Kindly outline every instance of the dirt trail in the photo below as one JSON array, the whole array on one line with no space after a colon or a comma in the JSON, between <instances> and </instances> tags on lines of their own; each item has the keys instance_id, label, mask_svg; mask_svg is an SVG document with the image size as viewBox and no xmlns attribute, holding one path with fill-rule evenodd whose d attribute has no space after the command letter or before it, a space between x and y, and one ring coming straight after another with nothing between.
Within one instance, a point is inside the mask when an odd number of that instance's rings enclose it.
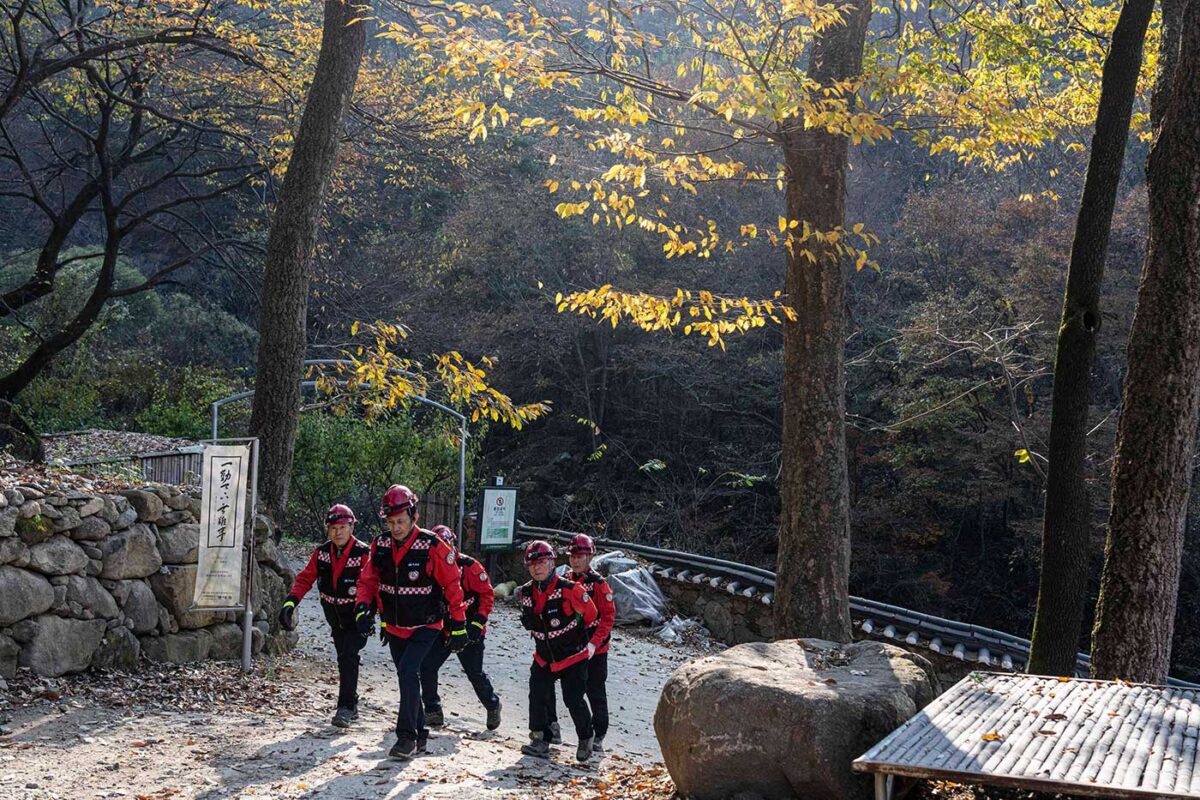
<instances>
[{"instance_id":1,"label":"dirt trail","mask_svg":"<svg viewBox=\"0 0 1200 800\"><path fill-rule=\"evenodd\" d=\"M606 758L583 768L574 764L574 736L560 702L565 744L549 763L521 755L518 747L527 740L527 674L531 649L510 605L498 604L489 632L485 665L504 703L503 725L494 734L484 731L484 713L454 658L443 668L442 695L448 726L432 734L429 754L406 764L387 759L398 696L394 668L377 638L365 648L360 721L345 733L328 725L336 695L336 673L327 629L314 602L301 605L301 645L289 656L261 660L253 676L243 678L232 665L171 668L136 676L96 675L37 680L26 676L13 681L8 734L0 736L0 799L75 800L82 798L125 798L129 800L215 800L219 798L456 798L663 797L664 780L651 721L659 690L672 670L698 652L617 631L610 661L609 692L613 721Z\"/></svg>"}]
</instances>

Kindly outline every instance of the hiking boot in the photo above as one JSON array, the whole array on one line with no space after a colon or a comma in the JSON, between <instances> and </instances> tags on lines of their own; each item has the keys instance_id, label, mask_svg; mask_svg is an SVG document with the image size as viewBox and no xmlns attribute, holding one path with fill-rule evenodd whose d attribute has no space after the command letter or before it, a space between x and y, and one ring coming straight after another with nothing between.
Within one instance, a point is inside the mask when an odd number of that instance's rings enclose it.
<instances>
[{"instance_id":1,"label":"hiking boot","mask_svg":"<svg viewBox=\"0 0 1200 800\"><path fill-rule=\"evenodd\" d=\"M351 721L357 717L357 713L350 709L343 707L338 707L332 719L331 724L335 727L344 729L350 727Z\"/></svg>"},{"instance_id":2,"label":"hiking boot","mask_svg":"<svg viewBox=\"0 0 1200 800\"><path fill-rule=\"evenodd\" d=\"M594 737L589 737L579 742L576 755L577 761L584 764L590 760L593 750Z\"/></svg>"},{"instance_id":3,"label":"hiking boot","mask_svg":"<svg viewBox=\"0 0 1200 800\"><path fill-rule=\"evenodd\" d=\"M389 757L402 760L409 760L415 755L417 748L417 743L413 738L404 737L399 738L389 752Z\"/></svg>"},{"instance_id":4,"label":"hiking boot","mask_svg":"<svg viewBox=\"0 0 1200 800\"><path fill-rule=\"evenodd\" d=\"M429 729L423 729L418 732L416 744L416 753L428 753L428 743Z\"/></svg>"},{"instance_id":5,"label":"hiking boot","mask_svg":"<svg viewBox=\"0 0 1200 800\"><path fill-rule=\"evenodd\" d=\"M349 717L351 721L356 721L359 717L359 713L357 707L353 707L348 709L349 713Z\"/></svg>"},{"instance_id":6,"label":"hiking boot","mask_svg":"<svg viewBox=\"0 0 1200 800\"><path fill-rule=\"evenodd\" d=\"M550 733L548 743L552 745L562 745L561 731L559 723L553 721L549 726Z\"/></svg>"},{"instance_id":7,"label":"hiking boot","mask_svg":"<svg viewBox=\"0 0 1200 800\"><path fill-rule=\"evenodd\" d=\"M531 741L527 744L521 746L520 750L524 754L540 758L550 758L550 752L549 745L545 738L544 733L539 731L531 731L529 735Z\"/></svg>"},{"instance_id":8,"label":"hiking boot","mask_svg":"<svg viewBox=\"0 0 1200 800\"><path fill-rule=\"evenodd\" d=\"M593 752L600 754L604 754L603 738L599 736L595 736L593 742Z\"/></svg>"},{"instance_id":9,"label":"hiking boot","mask_svg":"<svg viewBox=\"0 0 1200 800\"><path fill-rule=\"evenodd\" d=\"M497 699L495 707L487 709L486 729L490 731L496 730L501 725L501 710L502 706L501 702Z\"/></svg>"},{"instance_id":10,"label":"hiking boot","mask_svg":"<svg viewBox=\"0 0 1200 800\"><path fill-rule=\"evenodd\" d=\"M425 721L427 726L431 728L439 728L445 725L444 711L440 708L425 711Z\"/></svg>"}]
</instances>

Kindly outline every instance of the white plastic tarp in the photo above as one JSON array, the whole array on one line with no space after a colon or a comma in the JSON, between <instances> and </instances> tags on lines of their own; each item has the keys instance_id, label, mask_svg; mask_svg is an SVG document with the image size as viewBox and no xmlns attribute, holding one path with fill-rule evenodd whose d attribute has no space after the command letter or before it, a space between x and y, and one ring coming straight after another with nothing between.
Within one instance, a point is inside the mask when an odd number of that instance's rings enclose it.
<instances>
[{"instance_id":1,"label":"white plastic tarp","mask_svg":"<svg viewBox=\"0 0 1200 800\"><path fill-rule=\"evenodd\" d=\"M616 624L625 624L647 622L653 625L658 625L666 618L667 604L664 596L650 572L643 566L608 576L607 580L612 590L616 607Z\"/></svg>"}]
</instances>

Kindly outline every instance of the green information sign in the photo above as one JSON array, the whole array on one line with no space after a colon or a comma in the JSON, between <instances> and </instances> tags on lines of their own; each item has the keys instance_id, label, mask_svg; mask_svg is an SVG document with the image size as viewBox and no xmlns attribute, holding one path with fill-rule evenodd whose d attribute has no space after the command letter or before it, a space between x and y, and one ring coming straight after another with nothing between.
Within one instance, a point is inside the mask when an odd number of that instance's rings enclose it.
<instances>
[{"instance_id":1,"label":"green information sign","mask_svg":"<svg viewBox=\"0 0 1200 800\"><path fill-rule=\"evenodd\" d=\"M509 549L514 544L517 515L518 490L514 487L485 487L482 491L482 498L479 522L480 547L484 550Z\"/></svg>"}]
</instances>

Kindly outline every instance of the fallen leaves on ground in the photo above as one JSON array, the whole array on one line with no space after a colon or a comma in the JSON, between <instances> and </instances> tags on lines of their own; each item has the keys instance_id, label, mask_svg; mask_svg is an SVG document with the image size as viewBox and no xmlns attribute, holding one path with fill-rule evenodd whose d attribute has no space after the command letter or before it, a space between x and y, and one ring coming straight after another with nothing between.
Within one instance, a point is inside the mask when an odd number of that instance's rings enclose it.
<instances>
[{"instance_id":1,"label":"fallen leaves on ground","mask_svg":"<svg viewBox=\"0 0 1200 800\"><path fill-rule=\"evenodd\" d=\"M278 679L273 665L258 663L252 673L244 674L235 662L211 662L198 665L151 665L138 674L116 672L69 675L54 679L52 687L46 684L51 680L24 672L9 682L9 701L15 706L30 705L41 701L78 703L114 708L125 708L134 703L142 710L180 712L241 711L280 716L308 713L312 706L309 693L305 688Z\"/></svg>"},{"instance_id":2,"label":"fallen leaves on ground","mask_svg":"<svg viewBox=\"0 0 1200 800\"><path fill-rule=\"evenodd\" d=\"M1053 794L1037 793L1026 790L1007 789L992 787L971 786L945 781L927 781L917 785L909 796L910 800L1073 800L1070 796Z\"/></svg>"},{"instance_id":3,"label":"fallen leaves on ground","mask_svg":"<svg viewBox=\"0 0 1200 800\"><path fill-rule=\"evenodd\" d=\"M598 775L577 778L571 781L572 796L585 800L670 800L678 797L674 784L663 766L645 767L632 765Z\"/></svg>"}]
</instances>

